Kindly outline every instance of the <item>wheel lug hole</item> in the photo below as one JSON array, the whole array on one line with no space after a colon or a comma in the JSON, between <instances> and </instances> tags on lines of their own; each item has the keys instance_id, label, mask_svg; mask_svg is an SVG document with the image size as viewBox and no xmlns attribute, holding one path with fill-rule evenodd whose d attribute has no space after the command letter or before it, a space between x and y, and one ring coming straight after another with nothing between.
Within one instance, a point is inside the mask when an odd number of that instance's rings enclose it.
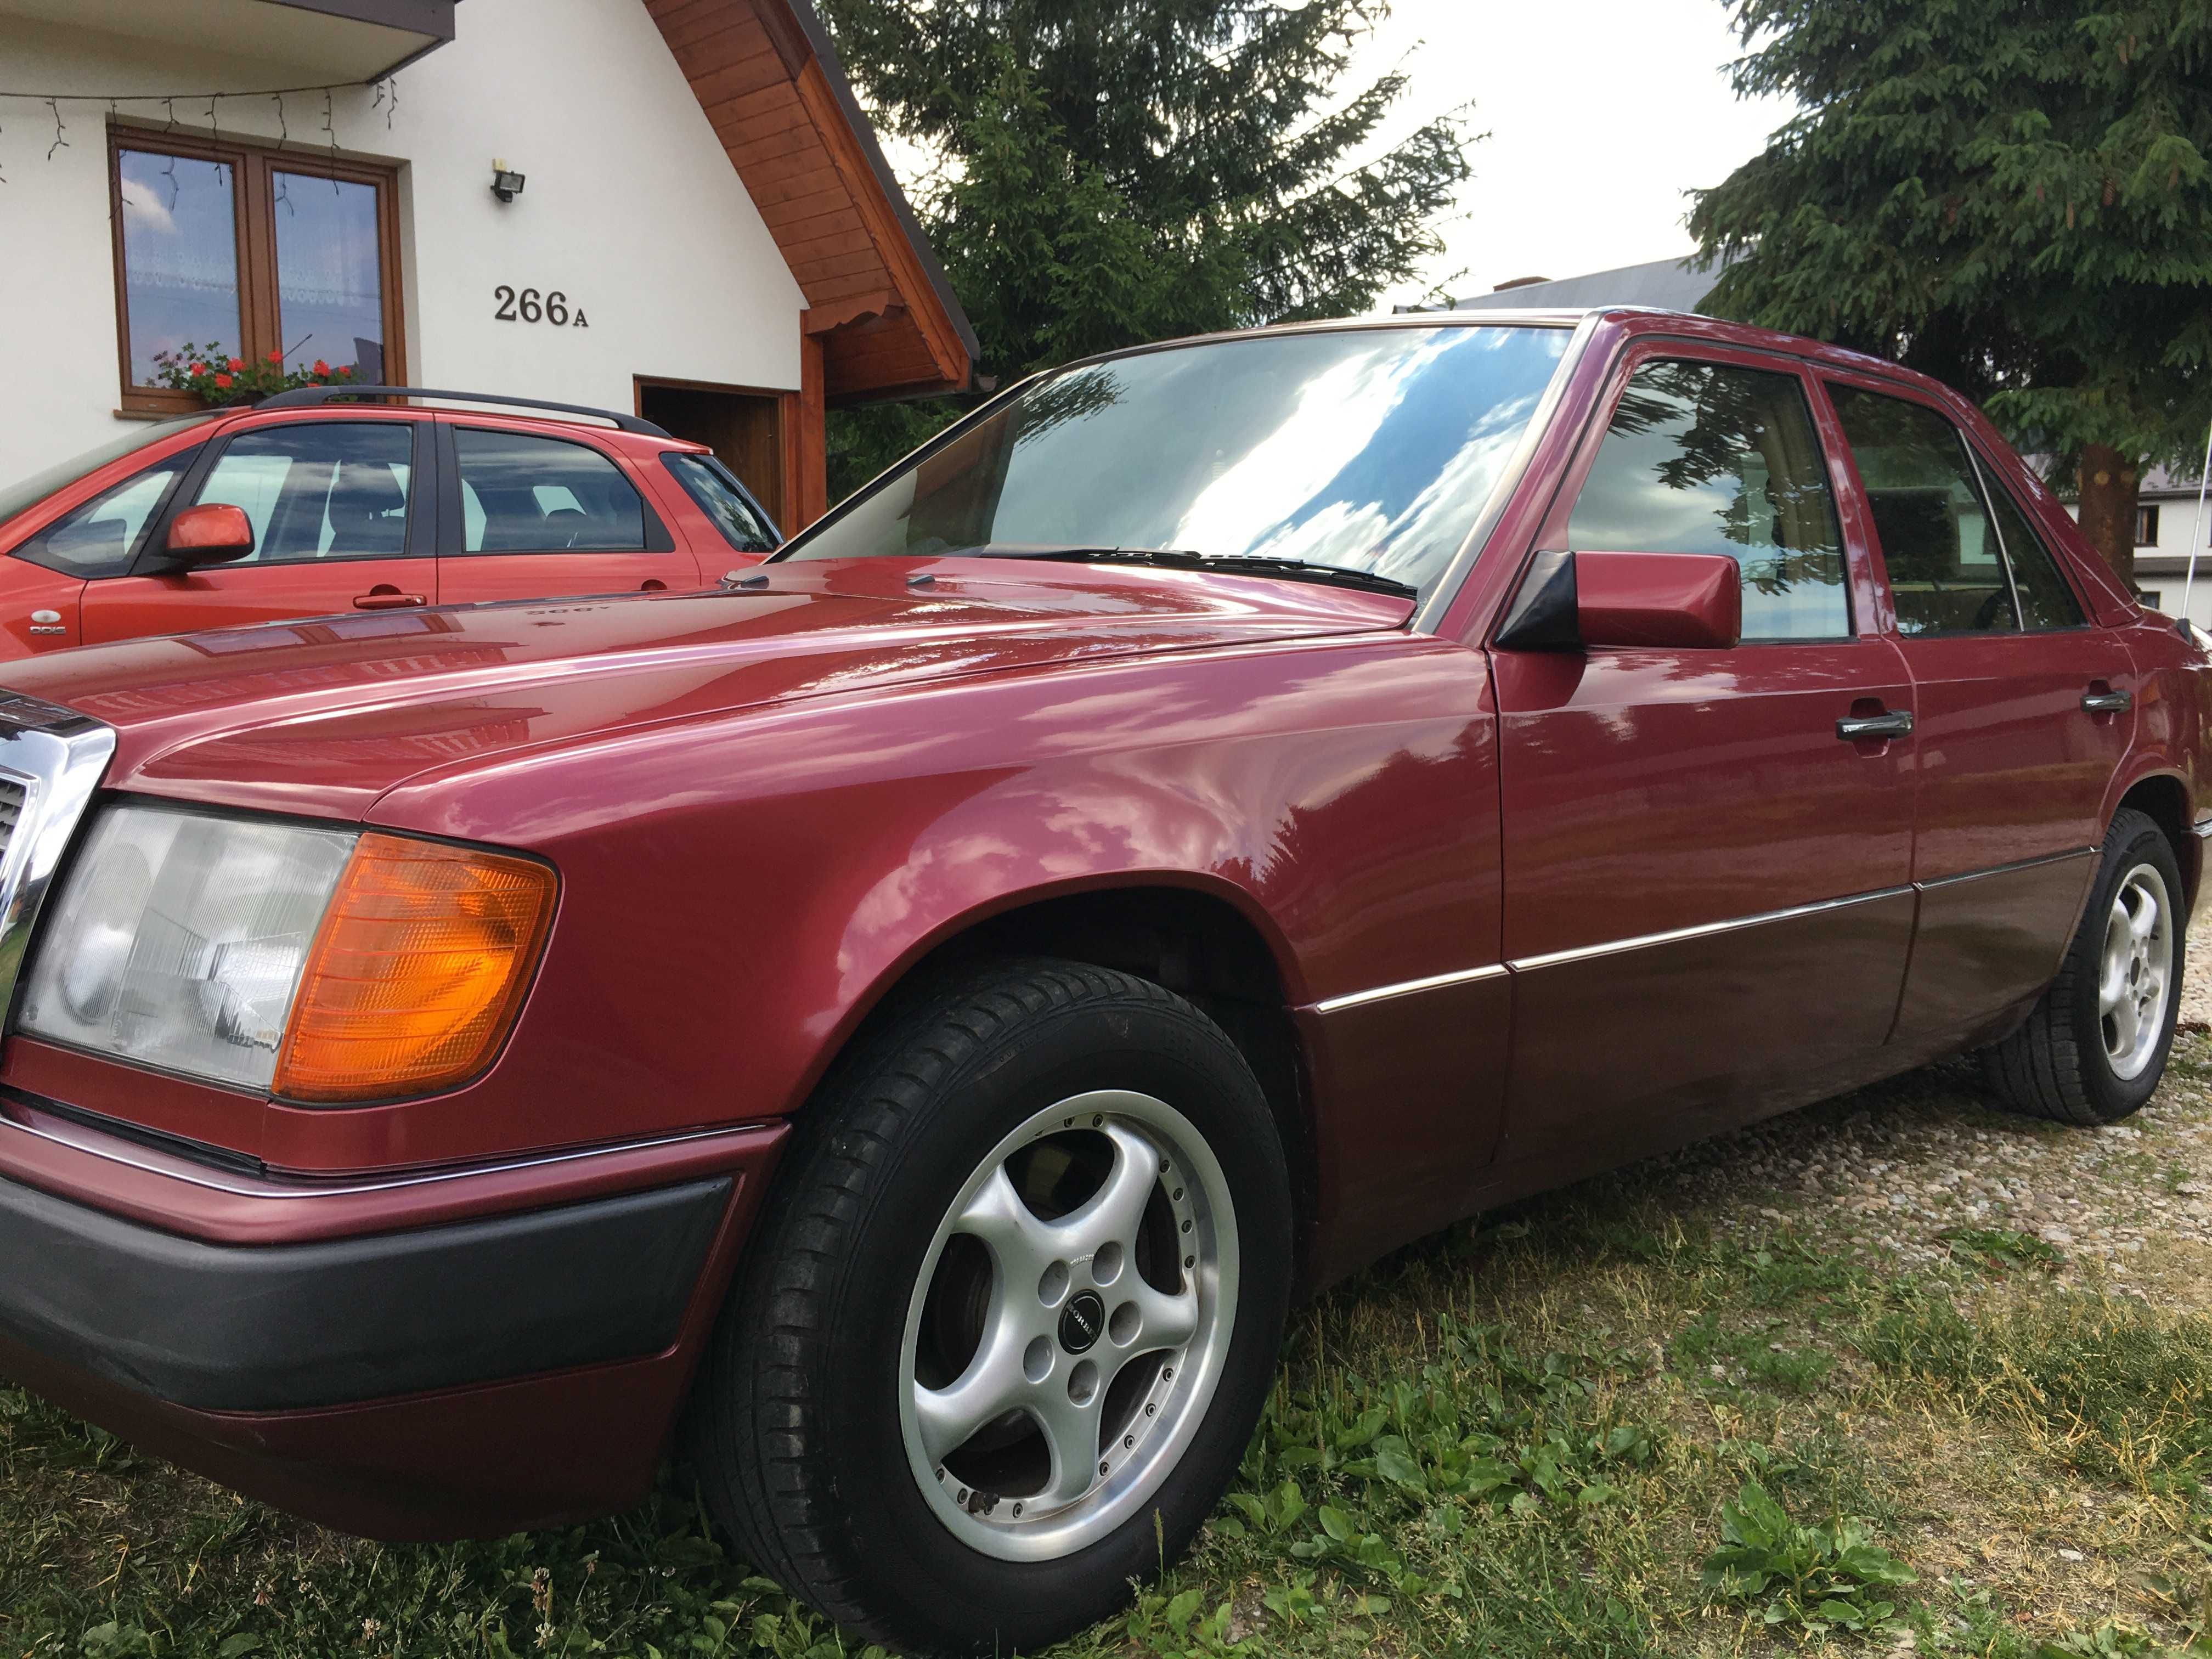
<instances>
[{"instance_id":1,"label":"wheel lug hole","mask_svg":"<svg viewBox=\"0 0 2212 1659\"><path fill-rule=\"evenodd\" d=\"M1195 1261L1195 1255L1188 1255L1184 1259L1183 1265L1186 1269L1194 1268Z\"/></svg>"},{"instance_id":2,"label":"wheel lug hole","mask_svg":"<svg viewBox=\"0 0 2212 1659\"><path fill-rule=\"evenodd\" d=\"M1118 1346L1126 1346L1135 1340L1141 1328L1141 1316L1136 1304L1132 1301L1122 1303L1115 1310L1109 1321L1108 1332L1110 1339Z\"/></svg>"},{"instance_id":3,"label":"wheel lug hole","mask_svg":"<svg viewBox=\"0 0 2212 1659\"><path fill-rule=\"evenodd\" d=\"M1011 1514L1015 1518L1019 1518L1023 1512L1024 1505L1022 1502L1017 1500L1012 1506Z\"/></svg>"},{"instance_id":4,"label":"wheel lug hole","mask_svg":"<svg viewBox=\"0 0 2212 1659\"><path fill-rule=\"evenodd\" d=\"M1124 1263L1124 1251L1121 1243L1110 1241L1100 1246L1092 1259L1091 1270L1093 1281L1102 1286L1112 1284L1121 1274Z\"/></svg>"},{"instance_id":5,"label":"wheel lug hole","mask_svg":"<svg viewBox=\"0 0 2212 1659\"><path fill-rule=\"evenodd\" d=\"M1145 1407L1145 1414L1148 1417L1152 1417L1157 1414L1158 1407L1156 1402L1147 1402Z\"/></svg>"},{"instance_id":6,"label":"wheel lug hole","mask_svg":"<svg viewBox=\"0 0 2212 1659\"><path fill-rule=\"evenodd\" d=\"M1031 1383L1042 1382L1050 1373L1054 1364L1054 1346L1049 1338L1041 1335L1031 1340L1024 1352L1023 1364L1024 1375Z\"/></svg>"},{"instance_id":7,"label":"wheel lug hole","mask_svg":"<svg viewBox=\"0 0 2212 1659\"><path fill-rule=\"evenodd\" d=\"M1109 1474L1110 1471L1110 1466L1108 1462L1102 1460L1098 1466L1098 1472L1102 1477Z\"/></svg>"},{"instance_id":8,"label":"wheel lug hole","mask_svg":"<svg viewBox=\"0 0 2212 1659\"><path fill-rule=\"evenodd\" d=\"M1092 1127L1098 1128L1103 1127L1104 1119L1103 1115L1094 1115L1092 1121Z\"/></svg>"},{"instance_id":9,"label":"wheel lug hole","mask_svg":"<svg viewBox=\"0 0 2212 1659\"><path fill-rule=\"evenodd\" d=\"M1092 1362L1085 1360L1078 1364L1071 1371L1066 1387L1067 1395L1072 1402L1078 1405L1085 1405L1097 1395L1099 1385L1097 1366Z\"/></svg>"},{"instance_id":10,"label":"wheel lug hole","mask_svg":"<svg viewBox=\"0 0 2212 1659\"><path fill-rule=\"evenodd\" d=\"M1125 1449L1133 1449L1135 1443L1135 1438L1133 1435L1126 1435L1122 1443Z\"/></svg>"},{"instance_id":11,"label":"wheel lug hole","mask_svg":"<svg viewBox=\"0 0 2212 1659\"><path fill-rule=\"evenodd\" d=\"M1069 1287L1072 1271L1066 1261L1055 1260L1049 1264L1041 1276L1038 1285L1038 1294L1041 1303L1047 1307L1055 1306L1066 1297Z\"/></svg>"},{"instance_id":12,"label":"wheel lug hole","mask_svg":"<svg viewBox=\"0 0 2212 1659\"><path fill-rule=\"evenodd\" d=\"M1194 1221L1190 1218L1186 1218L1181 1224L1181 1231L1186 1234L1191 1232L1194 1227Z\"/></svg>"},{"instance_id":13,"label":"wheel lug hole","mask_svg":"<svg viewBox=\"0 0 2212 1659\"><path fill-rule=\"evenodd\" d=\"M1184 1196L1184 1188L1177 1187L1173 1189L1171 1196L1174 1201L1181 1201Z\"/></svg>"}]
</instances>

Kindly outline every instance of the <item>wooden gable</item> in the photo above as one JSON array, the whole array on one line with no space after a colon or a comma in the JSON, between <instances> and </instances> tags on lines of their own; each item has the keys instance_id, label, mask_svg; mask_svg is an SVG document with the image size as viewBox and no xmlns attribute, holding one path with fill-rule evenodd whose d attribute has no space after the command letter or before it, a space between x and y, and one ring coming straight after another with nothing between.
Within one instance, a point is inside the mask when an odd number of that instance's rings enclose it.
<instances>
[{"instance_id":1,"label":"wooden gable","mask_svg":"<svg viewBox=\"0 0 2212 1659\"><path fill-rule=\"evenodd\" d=\"M808 301L803 331L820 344L823 392L831 403L965 389L971 374L975 339L887 167L844 78L830 40L805 0L644 0Z\"/></svg>"}]
</instances>

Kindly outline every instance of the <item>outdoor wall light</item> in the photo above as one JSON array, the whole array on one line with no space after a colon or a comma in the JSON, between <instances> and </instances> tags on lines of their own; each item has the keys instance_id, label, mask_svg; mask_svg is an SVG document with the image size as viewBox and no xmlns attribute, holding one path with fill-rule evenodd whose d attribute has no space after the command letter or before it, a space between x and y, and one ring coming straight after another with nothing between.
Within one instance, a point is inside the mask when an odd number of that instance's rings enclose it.
<instances>
[{"instance_id":1,"label":"outdoor wall light","mask_svg":"<svg viewBox=\"0 0 2212 1659\"><path fill-rule=\"evenodd\" d=\"M509 169L504 159L495 159L493 162L492 193L502 203L511 203L525 188L526 179L523 173Z\"/></svg>"}]
</instances>

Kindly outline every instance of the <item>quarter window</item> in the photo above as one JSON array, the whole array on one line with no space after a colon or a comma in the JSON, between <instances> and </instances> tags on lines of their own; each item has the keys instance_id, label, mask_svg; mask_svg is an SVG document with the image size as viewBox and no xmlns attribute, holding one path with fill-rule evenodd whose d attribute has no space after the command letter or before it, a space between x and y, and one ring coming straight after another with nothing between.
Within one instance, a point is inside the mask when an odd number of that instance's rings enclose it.
<instances>
[{"instance_id":1,"label":"quarter window","mask_svg":"<svg viewBox=\"0 0 2212 1659\"><path fill-rule=\"evenodd\" d=\"M662 460L690 496L734 549L743 551L771 552L778 544L774 530L750 502L733 476L714 457L665 451Z\"/></svg>"},{"instance_id":2,"label":"quarter window","mask_svg":"<svg viewBox=\"0 0 2212 1659\"><path fill-rule=\"evenodd\" d=\"M464 526L464 550L470 553L641 550L646 547L642 498L611 460L588 446L570 441L490 429L457 428L453 431L459 462Z\"/></svg>"},{"instance_id":3,"label":"quarter window","mask_svg":"<svg viewBox=\"0 0 2212 1659\"><path fill-rule=\"evenodd\" d=\"M1700 362L1668 360L1645 362L1630 377L1568 526L1569 546L1577 550L1717 553L1733 557L1741 568L1744 637L1749 640L1838 638L1850 635L1840 534L1827 475L1802 384L1795 375Z\"/></svg>"},{"instance_id":4,"label":"quarter window","mask_svg":"<svg viewBox=\"0 0 2212 1659\"><path fill-rule=\"evenodd\" d=\"M255 550L245 562L276 563L319 559L392 558L404 555L412 467L413 422L318 422L248 432L230 443L199 490L195 502L234 504L244 510L255 532Z\"/></svg>"},{"instance_id":5,"label":"quarter window","mask_svg":"<svg viewBox=\"0 0 2212 1659\"><path fill-rule=\"evenodd\" d=\"M74 510L15 550L15 556L69 574L88 578L118 574L127 564L140 536L179 477L192 465L200 451L195 447L175 454L115 485Z\"/></svg>"}]
</instances>

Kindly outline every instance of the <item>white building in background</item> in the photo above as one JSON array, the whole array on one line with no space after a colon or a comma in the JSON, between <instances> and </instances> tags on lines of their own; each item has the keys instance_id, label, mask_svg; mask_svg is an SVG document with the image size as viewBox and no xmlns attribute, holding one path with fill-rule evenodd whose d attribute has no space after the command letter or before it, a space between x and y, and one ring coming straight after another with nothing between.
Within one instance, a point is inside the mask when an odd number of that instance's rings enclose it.
<instances>
[{"instance_id":1,"label":"white building in background","mask_svg":"<svg viewBox=\"0 0 2212 1659\"><path fill-rule=\"evenodd\" d=\"M0 412L0 485L114 438L127 422L195 405L159 383L155 353L215 342L226 354L354 367L358 379L583 403L635 412L713 446L789 530L823 510L823 408L831 402L956 390L969 383L975 341L805 0L0 0L0 315L14 374Z\"/></svg>"}]
</instances>

